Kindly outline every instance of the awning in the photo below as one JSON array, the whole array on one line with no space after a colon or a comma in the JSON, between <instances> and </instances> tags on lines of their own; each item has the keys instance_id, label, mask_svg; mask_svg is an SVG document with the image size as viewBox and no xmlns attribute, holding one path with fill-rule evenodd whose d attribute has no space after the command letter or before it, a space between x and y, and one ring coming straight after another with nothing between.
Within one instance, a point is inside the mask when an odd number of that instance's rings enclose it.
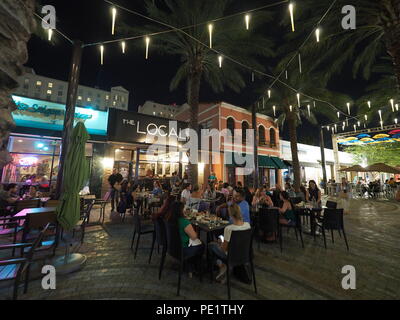
<instances>
[{"instance_id":1,"label":"awning","mask_svg":"<svg viewBox=\"0 0 400 320\"><path fill-rule=\"evenodd\" d=\"M275 162L276 164L278 169L288 169L288 168L280 158L276 157L271 157L274 163Z\"/></svg>"},{"instance_id":2,"label":"awning","mask_svg":"<svg viewBox=\"0 0 400 320\"><path fill-rule=\"evenodd\" d=\"M267 156L260 156L259 154L258 159L258 167L265 168L275 169L279 169L279 168L276 163L275 163L271 157Z\"/></svg>"}]
</instances>

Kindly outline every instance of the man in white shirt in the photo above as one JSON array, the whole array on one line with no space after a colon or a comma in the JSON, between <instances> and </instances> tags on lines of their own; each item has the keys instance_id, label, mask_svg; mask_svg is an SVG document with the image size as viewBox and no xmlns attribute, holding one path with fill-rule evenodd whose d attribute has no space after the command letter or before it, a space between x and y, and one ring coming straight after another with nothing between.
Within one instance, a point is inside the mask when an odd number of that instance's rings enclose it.
<instances>
[{"instance_id":1,"label":"man in white shirt","mask_svg":"<svg viewBox=\"0 0 400 320\"><path fill-rule=\"evenodd\" d=\"M181 202L184 203L186 208L190 206L191 200L191 193L192 185L188 183L185 187L181 194Z\"/></svg>"}]
</instances>

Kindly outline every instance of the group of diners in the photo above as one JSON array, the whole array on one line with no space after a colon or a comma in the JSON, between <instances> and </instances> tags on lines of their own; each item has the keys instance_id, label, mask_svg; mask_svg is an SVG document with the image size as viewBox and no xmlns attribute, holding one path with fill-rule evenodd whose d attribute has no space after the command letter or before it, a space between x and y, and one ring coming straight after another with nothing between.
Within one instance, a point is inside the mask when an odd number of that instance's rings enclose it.
<instances>
[{"instance_id":1,"label":"group of diners","mask_svg":"<svg viewBox=\"0 0 400 320\"><path fill-rule=\"evenodd\" d=\"M278 184L272 190L265 185L253 192L239 182L234 186L224 183L208 184L201 190L189 183L183 184L183 189L178 192L172 189L166 190L155 181L152 193L160 195L163 200L160 208L152 214L152 220L163 219L176 225L179 231L184 254L193 263L188 265L188 271L191 276L195 263L202 255L205 249L205 245L199 238L196 228L186 216L187 211L192 210L200 212L206 211L230 222L223 230L213 234L214 241L207 245L210 254L219 269L216 280L221 282L225 282L227 249L233 231L250 229L252 224L251 217L251 210L255 210L261 206L278 209L280 214L279 223L289 225L295 223L295 208L290 193L293 189L290 184L285 184L285 191ZM297 197L321 206L321 192L314 181L309 181L309 188L302 188L301 192L294 195ZM265 241L274 241L273 235L265 235ZM209 204L211 200L214 205L204 206L204 203ZM131 193L134 202L135 193Z\"/></svg>"}]
</instances>

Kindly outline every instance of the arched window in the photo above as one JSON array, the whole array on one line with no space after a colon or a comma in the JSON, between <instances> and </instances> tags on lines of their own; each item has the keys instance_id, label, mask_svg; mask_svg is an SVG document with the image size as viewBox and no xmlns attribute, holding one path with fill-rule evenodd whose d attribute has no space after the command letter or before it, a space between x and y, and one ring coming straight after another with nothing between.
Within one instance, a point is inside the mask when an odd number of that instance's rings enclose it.
<instances>
[{"instance_id":1,"label":"arched window","mask_svg":"<svg viewBox=\"0 0 400 320\"><path fill-rule=\"evenodd\" d=\"M231 117L227 119L227 129L229 129L232 136L232 141L234 141L234 134L235 124L235 120Z\"/></svg>"},{"instance_id":2,"label":"arched window","mask_svg":"<svg viewBox=\"0 0 400 320\"><path fill-rule=\"evenodd\" d=\"M262 146L266 144L265 133L265 128L261 125L258 130L259 136L259 145Z\"/></svg>"},{"instance_id":3,"label":"arched window","mask_svg":"<svg viewBox=\"0 0 400 320\"><path fill-rule=\"evenodd\" d=\"M276 147L276 133L274 129L272 127L270 130L270 143L271 147Z\"/></svg>"},{"instance_id":4,"label":"arched window","mask_svg":"<svg viewBox=\"0 0 400 320\"><path fill-rule=\"evenodd\" d=\"M249 125L248 122L244 121L242 124L242 144L245 144L247 139L247 132L248 131L245 131L249 129Z\"/></svg>"}]
</instances>

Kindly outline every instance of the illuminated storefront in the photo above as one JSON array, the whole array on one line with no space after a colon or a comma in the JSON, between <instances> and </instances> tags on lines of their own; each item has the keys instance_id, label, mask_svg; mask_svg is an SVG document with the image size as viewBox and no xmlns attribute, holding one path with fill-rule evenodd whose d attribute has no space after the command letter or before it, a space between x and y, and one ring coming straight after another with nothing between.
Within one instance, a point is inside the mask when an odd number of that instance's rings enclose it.
<instances>
[{"instance_id":1,"label":"illuminated storefront","mask_svg":"<svg viewBox=\"0 0 400 320\"><path fill-rule=\"evenodd\" d=\"M12 96L18 108L13 113L13 117L17 126L9 138L8 149L12 157L12 162L2 169L1 178L1 183L34 184L47 180L49 185L54 185L57 178L60 153L62 148L61 141L65 111L65 105L17 96ZM91 174L90 185L99 192L101 187L101 180L93 172L98 170L99 165L96 158L104 155L104 144L107 138L108 112L100 111L87 108L77 108L75 114L75 124L79 121L83 121L91 137L86 146L86 156L90 162Z\"/></svg>"}]
</instances>

